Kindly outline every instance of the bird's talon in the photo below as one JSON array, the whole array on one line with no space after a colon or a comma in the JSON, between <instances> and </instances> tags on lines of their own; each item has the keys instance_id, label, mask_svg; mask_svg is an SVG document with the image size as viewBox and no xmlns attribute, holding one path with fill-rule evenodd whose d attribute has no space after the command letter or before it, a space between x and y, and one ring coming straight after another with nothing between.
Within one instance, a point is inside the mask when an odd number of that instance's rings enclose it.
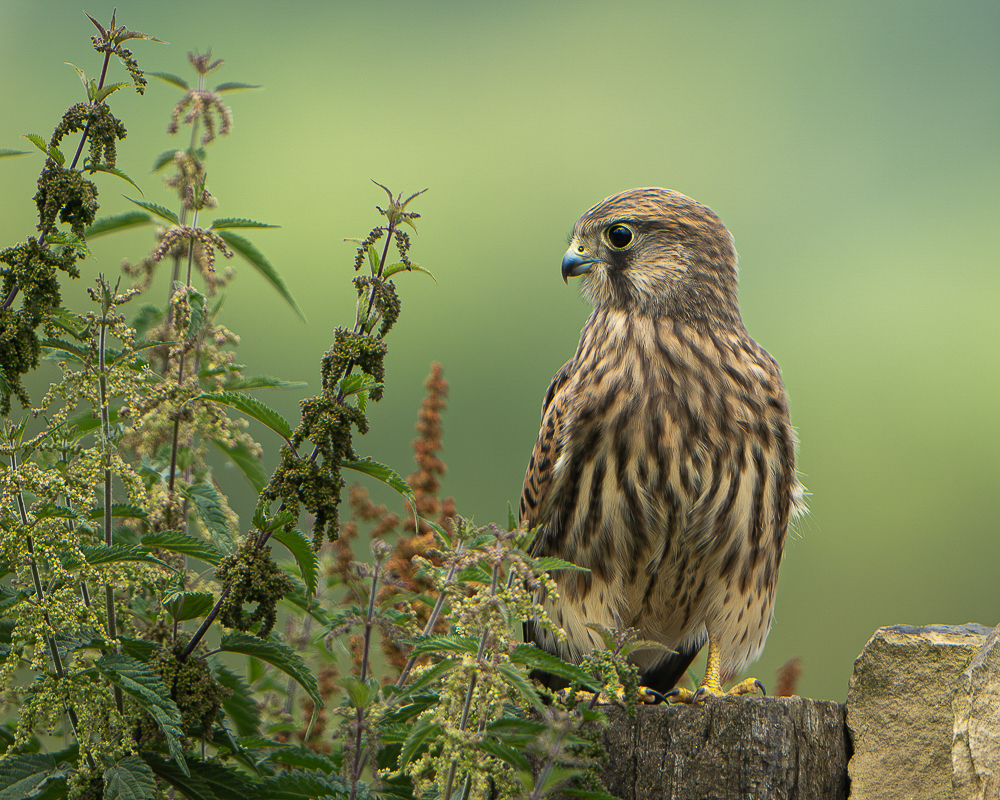
<instances>
[{"instance_id":1,"label":"bird's talon","mask_svg":"<svg viewBox=\"0 0 1000 800\"><path fill-rule=\"evenodd\" d=\"M657 705L666 702L669 695L665 695L648 687L639 687L640 699L644 704Z\"/></svg>"},{"instance_id":2,"label":"bird's talon","mask_svg":"<svg viewBox=\"0 0 1000 800\"><path fill-rule=\"evenodd\" d=\"M757 679L754 679L754 684L756 688L759 688L762 695L766 696L767 693L765 688L761 681Z\"/></svg>"}]
</instances>

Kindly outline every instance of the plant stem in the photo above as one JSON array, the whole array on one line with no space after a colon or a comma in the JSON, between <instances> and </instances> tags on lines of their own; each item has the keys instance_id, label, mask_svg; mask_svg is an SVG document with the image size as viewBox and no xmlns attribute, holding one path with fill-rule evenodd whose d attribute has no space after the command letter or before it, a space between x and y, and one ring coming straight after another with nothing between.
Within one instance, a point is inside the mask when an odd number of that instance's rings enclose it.
<instances>
[{"instance_id":1,"label":"plant stem","mask_svg":"<svg viewBox=\"0 0 1000 800\"><path fill-rule=\"evenodd\" d=\"M373 573L368 608L365 623L364 641L360 671L360 680L362 684L366 683L370 648L371 634L374 623L374 611L378 588L378 582L382 560L376 557ZM357 727L351 778L350 800L355 800L357 792L357 786L363 766L362 757L362 748L364 717L364 707L360 703L357 712Z\"/></svg>"},{"instance_id":2,"label":"plant stem","mask_svg":"<svg viewBox=\"0 0 1000 800\"><path fill-rule=\"evenodd\" d=\"M105 464L104 475L104 537L106 546L112 546L112 491L111 444L107 376L106 347L108 316L113 304L114 298L102 274L99 281L102 293L102 316L100 321L99 350L99 382L101 409L101 433ZM108 640L116 640L117 630L114 588L109 582L105 587L107 624ZM114 694L119 714L124 713L124 697L120 687L114 686Z\"/></svg>"}]
</instances>

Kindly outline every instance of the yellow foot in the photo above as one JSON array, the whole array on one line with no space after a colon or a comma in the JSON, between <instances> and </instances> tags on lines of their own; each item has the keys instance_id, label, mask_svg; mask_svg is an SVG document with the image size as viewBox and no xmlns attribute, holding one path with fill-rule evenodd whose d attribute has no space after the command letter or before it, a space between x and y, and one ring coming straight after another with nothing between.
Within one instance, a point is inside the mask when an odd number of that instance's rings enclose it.
<instances>
[{"instance_id":1,"label":"yellow foot","mask_svg":"<svg viewBox=\"0 0 1000 800\"><path fill-rule=\"evenodd\" d=\"M667 696L647 687L639 686L637 701L644 704L657 704L666 702ZM615 692L612 698L603 693L600 694L597 701L600 704L610 704L625 705L626 703L624 692L620 689ZM594 697L592 693L585 691L577 691L576 694L578 701L584 702L588 702ZM561 690L558 694L565 699L568 690Z\"/></svg>"},{"instance_id":2,"label":"yellow foot","mask_svg":"<svg viewBox=\"0 0 1000 800\"><path fill-rule=\"evenodd\" d=\"M756 678L749 678L731 687L728 691L723 690L717 682L706 681L694 691L684 688L676 688L666 694L666 698L672 703L692 704L700 701L709 696L740 696L754 693L759 689L762 695L766 695L766 690L762 683Z\"/></svg>"}]
</instances>

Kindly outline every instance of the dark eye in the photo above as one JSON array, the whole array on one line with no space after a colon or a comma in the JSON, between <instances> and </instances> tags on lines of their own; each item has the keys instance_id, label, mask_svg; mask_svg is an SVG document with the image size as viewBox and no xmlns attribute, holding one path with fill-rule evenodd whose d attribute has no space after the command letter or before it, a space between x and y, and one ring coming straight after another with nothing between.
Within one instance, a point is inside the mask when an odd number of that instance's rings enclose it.
<instances>
[{"instance_id":1,"label":"dark eye","mask_svg":"<svg viewBox=\"0 0 1000 800\"><path fill-rule=\"evenodd\" d=\"M610 228L607 233L608 240L612 246L618 249L622 249L628 246L633 241L633 233L627 226L621 225L615 225Z\"/></svg>"}]
</instances>

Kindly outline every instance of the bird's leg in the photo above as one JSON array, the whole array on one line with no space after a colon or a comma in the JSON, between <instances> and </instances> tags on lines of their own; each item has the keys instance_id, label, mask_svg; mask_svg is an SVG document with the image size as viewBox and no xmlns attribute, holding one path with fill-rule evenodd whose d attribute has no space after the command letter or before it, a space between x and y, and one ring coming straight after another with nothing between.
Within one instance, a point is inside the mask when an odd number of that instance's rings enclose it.
<instances>
[{"instance_id":1,"label":"bird's leg","mask_svg":"<svg viewBox=\"0 0 1000 800\"><path fill-rule=\"evenodd\" d=\"M764 694L767 694L763 685L757 678L749 678L735 685L727 692L722 688L721 677L721 654L715 640L709 635L709 651L705 674L698 688L694 691L683 688L676 688L667 693L666 697L672 702L692 704L708 696L719 696L728 695L735 696L755 693L758 688Z\"/></svg>"}]
</instances>

